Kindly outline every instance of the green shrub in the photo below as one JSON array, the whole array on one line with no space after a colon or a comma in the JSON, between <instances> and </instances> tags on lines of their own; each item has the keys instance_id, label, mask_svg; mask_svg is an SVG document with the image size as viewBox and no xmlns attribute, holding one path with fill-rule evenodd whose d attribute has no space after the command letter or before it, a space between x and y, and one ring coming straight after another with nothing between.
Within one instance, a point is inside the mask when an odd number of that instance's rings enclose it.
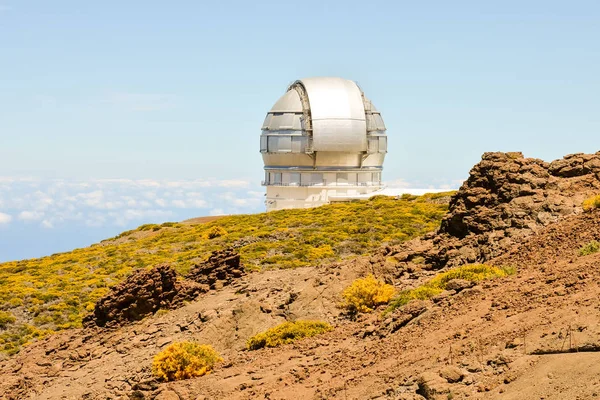
<instances>
[{"instance_id":1,"label":"green shrub","mask_svg":"<svg viewBox=\"0 0 600 400\"><path fill-rule=\"evenodd\" d=\"M381 281L376 280L372 274L364 278L357 279L348 287L343 291L342 296L344 300L343 307L352 312L361 312L365 313L371 311L378 306L389 303L395 292L394 287Z\"/></svg>"},{"instance_id":2,"label":"green shrub","mask_svg":"<svg viewBox=\"0 0 600 400\"><path fill-rule=\"evenodd\" d=\"M166 381L179 380L202 376L209 373L213 368L215 364L223 360L217 352L210 345L202 345L191 342L177 342L172 344L155 356L152 365L152 371L155 376Z\"/></svg>"},{"instance_id":3,"label":"green shrub","mask_svg":"<svg viewBox=\"0 0 600 400\"><path fill-rule=\"evenodd\" d=\"M424 284L416 288L400 292L396 298L391 302L390 306L386 309L385 313L389 313L397 308L407 304L412 300L428 300L441 293L445 290L448 282L454 279L461 279L473 282L478 282L484 280L516 274L516 269L513 267L506 267L500 268L483 264L474 264L472 265L467 265L448 270L439 274Z\"/></svg>"},{"instance_id":4,"label":"green shrub","mask_svg":"<svg viewBox=\"0 0 600 400\"><path fill-rule=\"evenodd\" d=\"M320 321L307 321L300 320L293 322L285 322L264 332L258 334L250 338L247 343L248 350L256 350L265 347L275 347L293 342L300 339L313 336L324 333L333 329L330 324Z\"/></svg>"},{"instance_id":5,"label":"green shrub","mask_svg":"<svg viewBox=\"0 0 600 400\"><path fill-rule=\"evenodd\" d=\"M597 252L600 251L600 244L598 241L594 240L579 249L579 254L580 256L584 256L592 254Z\"/></svg>"},{"instance_id":6,"label":"green shrub","mask_svg":"<svg viewBox=\"0 0 600 400\"><path fill-rule=\"evenodd\" d=\"M584 211L593 211L591 210L596 209L600 208L600 195L596 195L587 199L583 202L583 207Z\"/></svg>"}]
</instances>

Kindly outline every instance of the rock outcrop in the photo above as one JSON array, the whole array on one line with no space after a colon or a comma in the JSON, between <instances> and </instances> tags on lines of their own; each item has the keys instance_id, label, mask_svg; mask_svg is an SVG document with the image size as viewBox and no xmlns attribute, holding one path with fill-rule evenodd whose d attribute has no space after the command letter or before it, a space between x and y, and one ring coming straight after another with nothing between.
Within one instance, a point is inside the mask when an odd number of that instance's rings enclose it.
<instances>
[{"instance_id":1,"label":"rock outcrop","mask_svg":"<svg viewBox=\"0 0 600 400\"><path fill-rule=\"evenodd\" d=\"M383 251L382 257L393 256L401 263L401 272L414 268L436 269L468 263L484 262L505 252L542 228L568 215L582 213L582 203L585 198L600 192L600 152L593 154L573 154L549 163L539 159L526 158L519 152L505 153L484 153L481 161L473 167L468 178L451 200L448 213L444 218L438 232Z\"/></svg>"},{"instance_id":2,"label":"rock outcrop","mask_svg":"<svg viewBox=\"0 0 600 400\"><path fill-rule=\"evenodd\" d=\"M168 265L159 265L149 270L141 269L136 271L124 281L111 289L109 293L97 302L93 312L84 319L84 324L91 325L104 326L139 320L145 316L153 313L162 308L166 309L175 308L181 304L183 300L192 298L202 291L202 288L179 282L175 270Z\"/></svg>"},{"instance_id":3,"label":"rock outcrop","mask_svg":"<svg viewBox=\"0 0 600 400\"><path fill-rule=\"evenodd\" d=\"M172 309L180 307L184 301L193 299L202 293L221 288L232 283L234 279L241 277L244 273L239 254L232 250L214 251L207 261L193 267L186 279L179 279L175 270L168 265L160 265L148 270L141 269L136 271L124 281L111 289L109 293L96 303L93 313L84 318L84 325L110 326L138 320L161 309Z\"/></svg>"},{"instance_id":4,"label":"rock outcrop","mask_svg":"<svg viewBox=\"0 0 600 400\"><path fill-rule=\"evenodd\" d=\"M219 289L232 283L234 279L239 278L245 274L244 269L240 262L240 255L236 252L229 249L213 252L206 262L193 266L186 278L204 286L208 289Z\"/></svg>"}]
</instances>

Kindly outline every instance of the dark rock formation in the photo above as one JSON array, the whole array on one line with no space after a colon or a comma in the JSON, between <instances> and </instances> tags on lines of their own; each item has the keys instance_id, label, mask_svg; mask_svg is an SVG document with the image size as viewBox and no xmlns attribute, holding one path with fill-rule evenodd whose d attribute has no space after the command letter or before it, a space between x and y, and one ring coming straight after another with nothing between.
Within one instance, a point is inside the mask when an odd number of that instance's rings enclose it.
<instances>
[{"instance_id":1,"label":"dark rock formation","mask_svg":"<svg viewBox=\"0 0 600 400\"><path fill-rule=\"evenodd\" d=\"M84 324L95 324L99 326L103 326L138 320L149 314L153 313L162 308L173 308L184 299L191 296L193 291L186 288L185 292L189 292L189 296L182 295L182 285L177 280L177 273L168 265L160 265L149 270L141 269L136 271L125 280L111 289L109 293L98 301L93 312L84 319Z\"/></svg>"},{"instance_id":2,"label":"dark rock formation","mask_svg":"<svg viewBox=\"0 0 600 400\"><path fill-rule=\"evenodd\" d=\"M382 257L393 256L398 260L401 274L412 269L437 269L469 263L484 262L505 252L542 228L565 216L582 212L582 203L585 198L600 193L600 152L593 154L573 154L549 163L538 159L526 158L520 153L496 153L484 153L481 161L473 167L468 178L451 200L448 213L444 218L438 232L383 251ZM425 261L417 265L412 262L417 259Z\"/></svg>"},{"instance_id":3,"label":"dark rock formation","mask_svg":"<svg viewBox=\"0 0 600 400\"><path fill-rule=\"evenodd\" d=\"M217 289L230 284L237 278L241 277L244 273L244 269L240 262L240 258L239 254L229 249L225 250L213 252L207 261L203 263L194 266L186 277L188 279L205 286L209 289Z\"/></svg>"},{"instance_id":4,"label":"dark rock formation","mask_svg":"<svg viewBox=\"0 0 600 400\"><path fill-rule=\"evenodd\" d=\"M138 320L161 309L172 309L180 307L184 301L194 299L200 294L205 293L212 289L216 289L229 284L235 279L241 277L244 273L238 254L230 250L212 252L207 262L194 266L185 280L179 279L175 270L168 265L159 265L149 270L141 269L136 271L125 280L111 289L109 293L96 303L93 313L84 318L84 325L110 326Z\"/></svg>"}]
</instances>

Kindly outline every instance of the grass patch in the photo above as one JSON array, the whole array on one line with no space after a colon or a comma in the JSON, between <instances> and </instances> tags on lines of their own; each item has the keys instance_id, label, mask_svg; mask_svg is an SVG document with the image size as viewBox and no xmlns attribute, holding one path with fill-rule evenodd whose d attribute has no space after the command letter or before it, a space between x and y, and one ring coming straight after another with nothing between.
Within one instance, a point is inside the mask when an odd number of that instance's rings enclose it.
<instances>
[{"instance_id":1,"label":"grass patch","mask_svg":"<svg viewBox=\"0 0 600 400\"><path fill-rule=\"evenodd\" d=\"M596 253L596 252L600 251L600 244L597 240L593 240L579 249L579 256L585 256Z\"/></svg>"},{"instance_id":2,"label":"grass patch","mask_svg":"<svg viewBox=\"0 0 600 400\"><path fill-rule=\"evenodd\" d=\"M596 209L600 208L600 195L596 195L587 199L583 202L583 207L584 211L593 211L591 210Z\"/></svg>"},{"instance_id":3,"label":"grass patch","mask_svg":"<svg viewBox=\"0 0 600 400\"><path fill-rule=\"evenodd\" d=\"M0 332L0 352L5 348L12 353L22 345L51 332L81 326L81 319L108 290L136 269L169 263L180 273L185 274L195 264L208 258L211 252L235 245L247 269L278 268L295 268L340 260L370 253L384 244L395 244L420 236L437 228L448 207L446 200L450 193L439 193L421 196L404 196L398 200L391 197L378 196L367 201L333 204L311 209L284 210L258 214L226 216L208 223L192 224L165 223L161 225L147 224L92 246L46 257L0 264L0 310L7 310L24 318L9 325L6 331Z\"/></svg>"},{"instance_id":4,"label":"grass patch","mask_svg":"<svg viewBox=\"0 0 600 400\"><path fill-rule=\"evenodd\" d=\"M482 264L474 264L472 265L467 265L455 268L437 275L429 281L422 285L416 288L400 292L398 296L391 302L389 307L383 312L386 314L394 310L407 304L413 300L428 300L441 293L445 290L448 282L454 279L461 279L473 282L478 282L484 280L516 274L516 269L513 267L505 267L501 268Z\"/></svg>"},{"instance_id":5,"label":"grass patch","mask_svg":"<svg viewBox=\"0 0 600 400\"><path fill-rule=\"evenodd\" d=\"M177 342L172 344L155 356L152 365L152 371L155 376L166 381L170 381L186 379L202 376L209 373L217 362L223 361L219 354L209 345L202 345L192 342Z\"/></svg>"},{"instance_id":6,"label":"grass patch","mask_svg":"<svg viewBox=\"0 0 600 400\"><path fill-rule=\"evenodd\" d=\"M361 312L363 313L370 312L379 305L387 304L392 298L395 292L394 287L381 281L376 280L372 274L364 278L357 279L348 287L343 291L342 296L344 300L342 306L352 313Z\"/></svg>"},{"instance_id":7,"label":"grass patch","mask_svg":"<svg viewBox=\"0 0 600 400\"><path fill-rule=\"evenodd\" d=\"M286 322L269 329L250 338L247 343L248 350L255 350L266 347L276 347L281 345L290 343L303 338L310 337L327 332L333 329L328 323L320 321L307 321L300 320L293 322Z\"/></svg>"}]
</instances>

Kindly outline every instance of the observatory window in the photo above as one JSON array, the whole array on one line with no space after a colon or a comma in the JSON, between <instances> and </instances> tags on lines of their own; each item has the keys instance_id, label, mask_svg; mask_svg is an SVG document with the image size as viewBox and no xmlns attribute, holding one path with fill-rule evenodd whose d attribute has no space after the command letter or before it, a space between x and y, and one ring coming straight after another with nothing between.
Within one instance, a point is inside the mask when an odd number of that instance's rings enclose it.
<instances>
[{"instance_id":1,"label":"observatory window","mask_svg":"<svg viewBox=\"0 0 600 400\"><path fill-rule=\"evenodd\" d=\"M267 150L267 137L265 136L261 136L260 141L260 151L262 152L266 152Z\"/></svg>"},{"instance_id":2,"label":"observatory window","mask_svg":"<svg viewBox=\"0 0 600 400\"><path fill-rule=\"evenodd\" d=\"M348 184L355 185L356 185L357 181L357 173L348 173Z\"/></svg>"},{"instance_id":3,"label":"observatory window","mask_svg":"<svg viewBox=\"0 0 600 400\"><path fill-rule=\"evenodd\" d=\"M291 136L282 136L278 138L278 151L281 152L291 152L292 150L291 140Z\"/></svg>"},{"instance_id":4,"label":"observatory window","mask_svg":"<svg viewBox=\"0 0 600 400\"><path fill-rule=\"evenodd\" d=\"M296 172L292 172L291 174L290 172L290 179L289 183L292 185L299 185L300 183L300 173Z\"/></svg>"},{"instance_id":5,"label":"observatory window","mask_svg":"<svg viewBox=\"0 0 600 400\"><path fill-rule=\"evenodd\" d=\"M305 151L304 140L304 138L300 137L292 137L291 140L291 151L294 153L301 153Z\"/></svg>"},{"instance_id":6,"label":"observatory window","mask_svg":"<svg viewBox=\"0 0 600 400\"><path fill-rule=\"evenodd\" d=\"M379 137L379 152L383 152L381 153L387 152L387 137L383 136Z\"/></svg>"},{"instance_id":7,"label":"observatory window","mask_svg":"<svg viewBox=\"0 0 600 400\"><path fill-rule=\"evenodd\" d=\"M368 153L376 153L379 151L379 147L378 138L376 137L374 138L369 138L368 141Z\"/></svg>"},{"instance_id":8,"label":"observatory window","mask_svg":"<svg viewBox=\"0 0 600 400\"><path fill-rule=\"evenodd\" d=\"M323 174L321 173L311 173L311 183L312 185L316 185L323 184Z\"/></svg>"},{"instance_id":9,"label":"observatory window","mask_svg":"<svg viewBox=\"0 0 600 400\"><path fill-rule=\"evenodd\" d=\"M273 183L276 184L281 184L282 182L282 173L273 173Z\"/></svg>"},{"instance_id":10,"label":"observatory window","mask_svg":"<svg viewBox=\"0 0 600 400\"><path fill-rule=\"evenodd\" d=\"M337 183L338 185L341 184L345 185L348 184L348 173L337 173Z\"/></svg>"},{"instance_id":11,"label":"observatory window","mask_svg":"<svg viewBox=\"0 0 600 400\"><path fill-rule=\"evenodd\" d=\"M274 136L269 136L268 139L268 152L277 152L278 148L278 138Z\"/></svg>"},{"instance_id":12,"label":"observatory window","mask_svg":"<svg viewBox=\"0 0 600 400\"><path fill-rule=\"evenodd\" d=\"M358 183L361 184L365 184L370 181L371 178L371 174L369 173L358 173Z\"/></svg>"}]
</instances>

